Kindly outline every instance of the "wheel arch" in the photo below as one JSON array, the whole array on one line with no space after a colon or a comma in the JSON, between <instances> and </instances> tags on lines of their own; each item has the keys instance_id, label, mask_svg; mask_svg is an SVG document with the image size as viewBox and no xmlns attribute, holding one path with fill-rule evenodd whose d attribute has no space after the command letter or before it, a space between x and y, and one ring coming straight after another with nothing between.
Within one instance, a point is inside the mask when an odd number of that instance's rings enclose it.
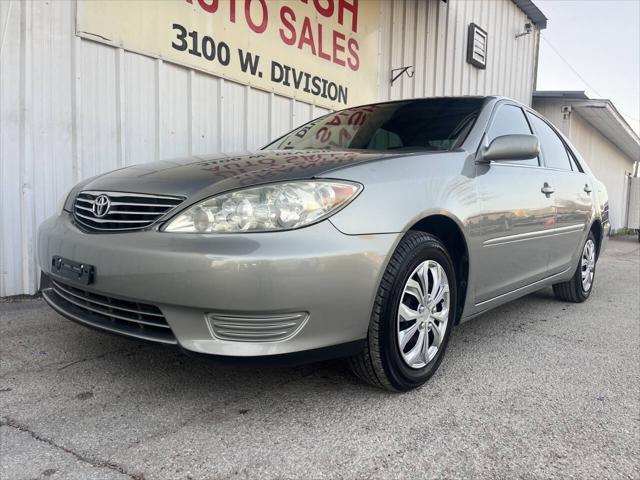
<instances>
[{"instance_id":1,"label":"wheel arch","mask_svg":"<svg viewBox=\"0 0 640 480\"><path fill-rule=\"evenodd\" d=\"M418 220L407 229L412 230L421 231L433 235L441 240L446 247L453 260L456 277L456 284L458 292L456 309L457 309L454 324L458 324L463 314L469 283L469 251L466 239L459 221L444 213L436 213L424 217Z\"/></svg>"},{"instance_id":2,"label":"wheel arch","mask_svg":"<svg viewBox=\"0 0 640 480\"><path fill-rule=\"evenodd\" d=\"M592 223L590 228L590 232L592 232L596 240L596 248L597 258L599 257L602 243L603 229L602 223L600 219L596 218Z\"/></svg>"}]
</instances>

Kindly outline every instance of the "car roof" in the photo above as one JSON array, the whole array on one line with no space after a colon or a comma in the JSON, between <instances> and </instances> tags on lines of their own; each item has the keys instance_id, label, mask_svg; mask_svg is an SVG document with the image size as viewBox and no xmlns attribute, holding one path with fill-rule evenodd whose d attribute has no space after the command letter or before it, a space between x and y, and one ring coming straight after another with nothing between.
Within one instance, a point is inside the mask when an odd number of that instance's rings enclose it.
<instances>
[{"instance_id":1,"label":"car roof","mask_svg":"<svg viewBox=\"0 0 640 480\"><path fill-rule=\"evenodd\" d=\"M490 100L497 101L509 101L528 108L527 106L518 101L508 97L493 95L444 95L442 96L414 97L410 98L398 99L376 102L372 102L365 104L348 107L340 110L348 110L354 108L364 107L374 105L381 105L405 102L424 100L447 99L476 99L488 101Z\"/></svg>"}]
</instances>

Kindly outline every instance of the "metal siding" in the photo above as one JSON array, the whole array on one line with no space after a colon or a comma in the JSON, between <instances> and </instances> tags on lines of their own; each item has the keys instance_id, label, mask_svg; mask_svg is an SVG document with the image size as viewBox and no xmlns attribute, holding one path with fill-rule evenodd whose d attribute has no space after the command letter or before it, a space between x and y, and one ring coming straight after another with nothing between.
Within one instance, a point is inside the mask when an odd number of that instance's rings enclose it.
<instances>
[{"instance_id":1,"label":"metal siding","mask_svg":"<svg viewBox=\"0 0 640 480\"><path fill-rule=\"evenodd\" d=\"M4 32L0 63L0 232L0 296L26 291L29 286L23 285L22 266L22 236L21 227L23 216L21 201L22 195L22 184L21 171L23 163L21 156L22 103L23 93L23 74L18 67L21 63L22 54L21 50L23 43L20 37L22 29L21 10L17 2L0 2L0 18L2 27L8 29ZM10 64L15 68L4 68Z\"/></svg>"},{"instance_id":2,"label":"metal siding","mask_svg":"<svg viewBox=\"0 0 640 480\"><path fill-rule=\"evenodd\" d=\"M396 99L417 96L470 95L504 95L530 105L532 92L537 31L516 39L515 35L523 31L525 23L530 22L526 15L510 0L450 0L446 3L438 0L417 3L413 0L384 1L381 7L381 45L379 75L379 95L382 100ZM488 56L487 67L484 71L466 63L467 30L469 23L475 23L488 32ZM403 75L391 86L389 82L391 69L413 65L416 71L413 79Z\"/></svg>"},{"instance_id":3,"label":"metal siding","mask_svg":"<svg viewBox=\"0 0 640 480\"><path fill-rule=\"evenodd\" d=\"M416 3L415 20L415 33L414 37L415 45L412 63L414 66L414 72L412 96L417 97L425 96L424 88L426 71L427 57L428 20L427 13L429 2L419 1Z\"/></svg>"},{"instance_id":4,"label":"metal siding","mask_svg":"<svg viewBox=\"0 0 640 480\"><path fill-rule=\"evenodd\" d=\"M189 79L189 70L169 63L163 63L160 72L160 98L163 100L159 102L160 138L160 158L168 158L185 156L190 154L191 146L191 135L189 130L191 111L191 105L189 99L191 85Z\"/></svg>"},{"instance_id":5,"label":"metal siding","mask_svg":"<svg viewBox=\"0 0 640 480\"><path fill-rule=\"evenodd\" d=\"M120 103L123 107L121 136L124 148L124 166L157 160L156 141L158 133L156 129L156 104L157 88L155 72L156 68L154 59L123 51L122 70L122 97Z\"/></svg>"},{"instance_id":6,"label":"metal siding","mask_svg":"<svg viewBox=\"0 0 640 480\"><path fill-rule=\"evenodd\" d=\"M81 179L94 176L120 167L118 143L118 122L116 112L117 96L116 67L117 49L97 43L81 41L79 65L80 90L79 125L80 135L82 140L80 144ZM47 101L43 97L39 101Z\"/></svg>"},{"instance_id":7,"label":"metal siding","mask_svg":"<svg viewBox=\"0 0 640 480\"><path fill-rule=\"evenodd\" d=\"M38 275L35 259L35 234L37 225L54 211L58 199L77 181L115 168L178 156L256 148L328 110L92 41L75 37L75 1L29 2L0 1L0 26L4 27L0 71L0 296L36 292ZM530 104L536 33L515 41L514 37L528 20L511 0L448 0L383 0L380 5L379 96L381 100L423 96L462 94L503 94ZM475 22L489 32L488 70L479 70L466 63L466 36L468 23ZM404 75L390 86L391 69L413 64L415 71L413 79Z\"/></svg>"},{"instance_id":8,"label":"metal siding","mask_svg":"<svg viewBox=\"0 0 640 480\"><path fill-rule=\"evenodd\" d=\"M578 114L574 111L570 117L570 140L584 158L595 176L605 184L609 197L610 216L611 226L614 231L626 226L627 188L628 174L632 173L634 160L626 155ZM562 105L558 105L559 110Z\"/></svg>"}]
</instances>

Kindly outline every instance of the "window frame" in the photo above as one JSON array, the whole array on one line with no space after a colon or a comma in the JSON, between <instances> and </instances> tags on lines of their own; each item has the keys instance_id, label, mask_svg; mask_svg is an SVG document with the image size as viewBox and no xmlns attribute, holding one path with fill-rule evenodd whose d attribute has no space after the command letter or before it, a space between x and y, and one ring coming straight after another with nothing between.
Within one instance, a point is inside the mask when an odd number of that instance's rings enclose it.
<instances>
[{"instance_id":1,"label":"window frame","mask_svg":"<svg viewBox=\"0 0 640 480\"><path fill-rule=\"evenodd\" d=\"M562 139L564 144L565 142L565 147L567 150L569 154L570 160L572 164L572 170L578 173L585 173L584 169L583 168L573 150L561 137L561 141ZM577 169L578 170L573 170L574 165Z\"/></svg>"},{"instance_id":2,"label":"window frame","mask_svg":"<svg viewBox=\"0 0 640 480\"><path fill-rule=\"evenodd\" d=\"M585 173L584 170L572 149L568 144L563 137L551 122L538 113L528 108L525 109L527 119L534 134L540 139L532 124L529 120L528 114L536 117L548 126L564 146L567 156L570 168L568 169L559 168L548 165L546 156L542 147L542 143L540 144L541 148L541 156L544 164L543 168L556 171L567 172ZM573 168L577 166L577 170Z\"/></svg>"},{"instance_id":3,"label":"window frame","mask_svg":"<svg viewBox=\"0 0 640 480\"><path fill-rule=\"evenodd\" d=\"M525 119L525 121L529 128L530 135L535 135L535 132L527 115L528 109L522 105L509 101L502 102L498 102L494 107L488 122L487 122L481 142L481 146L484 142L488 142L489 134L490 130L493 126L500 108L507 106L511 106L520 110ZM515 160L508 162L495 162L491 161L491 164L497 164L505 166L523 167L532 168L546 168L542 163L541 156L539 155L536 157L538 165L534 165L526 163L521 163L527 160Z\"/></svg>"}]
</instances>

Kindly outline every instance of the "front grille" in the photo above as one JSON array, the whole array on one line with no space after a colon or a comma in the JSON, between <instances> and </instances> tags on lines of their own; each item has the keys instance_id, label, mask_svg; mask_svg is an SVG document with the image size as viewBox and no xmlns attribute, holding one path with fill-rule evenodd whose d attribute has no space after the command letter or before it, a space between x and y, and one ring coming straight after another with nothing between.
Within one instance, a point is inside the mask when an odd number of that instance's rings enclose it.
<instances>
[{"instance_id":1,"label":"front grille","mask_svg":"<svg viewBox=\"0 0 640 480\"><path fill-rule=\"evenodd\" d=\"M180 197L164 196L119 192L107 192L85 191L79 193L75 200L74 209L74 219L85 230L92 232L117 232L141 230L150 226L167 213L181 203L184 199ZM102 209L96 209L96 201L99 197L102 204Z\"/></svg>"},{"instance_id":2,"label":"front grille","mask_svg":"<svg viewBox=\"0 0 640 480\"><path fill-rule=\"evenodd\" d=\"M253 342L267 342L284 340L296 334L305 324L309 316L306 312L264 316L235 316L209 313L207 318L212 334L216 337L223 340Z\"/></svg>"},{"instance_id":3,"label":"front grille","mask_svg":"<svg viewBox=\"0 0 640 480\"><path fill-rule=\"evenodd\" d=\"M77 288L51 279L49 288L43 290L43 295L50 305L59 312L73 320L101 329L146 340L171 344L177 344L176 340L163 314L157 306L125 300L98 294Z\"/></svg>"}]
</instances>

